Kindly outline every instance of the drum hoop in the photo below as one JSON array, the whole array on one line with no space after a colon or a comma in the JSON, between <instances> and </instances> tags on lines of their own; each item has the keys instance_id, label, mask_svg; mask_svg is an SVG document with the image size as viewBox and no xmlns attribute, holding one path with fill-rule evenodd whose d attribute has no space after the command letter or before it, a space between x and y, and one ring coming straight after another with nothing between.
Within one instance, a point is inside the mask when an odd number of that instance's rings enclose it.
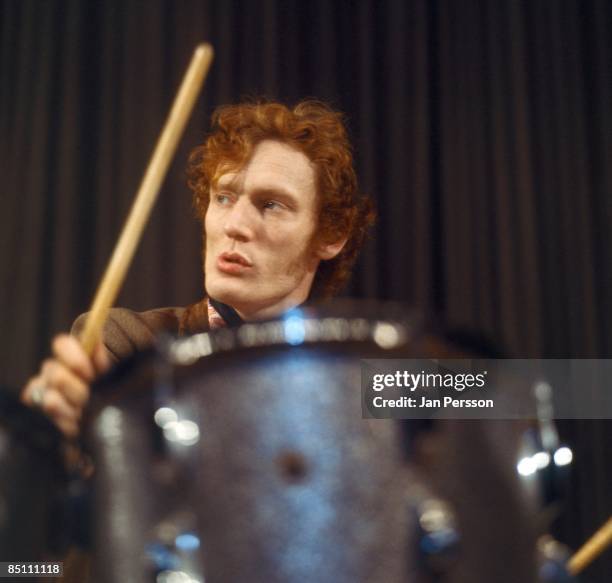
<instances>
[{"instance_id":1,"label":"drum hoop","mask_svg":"<svg viewBox=\"0 0 612 583\"><path fill-rule=\"evenodd\" d=\"M235 328L223 328L197 334L185 338L159 337L156 348L174 365L189 365L204 357L231 351L254 348L303 346L316 344L357 343L373 344L384 350L394 350L416 340L423 328L417 320L387 318L375 319L364 317L321 317L294 309L282 319L253 323L247 323Z\"/></svg>"}]
</instances>

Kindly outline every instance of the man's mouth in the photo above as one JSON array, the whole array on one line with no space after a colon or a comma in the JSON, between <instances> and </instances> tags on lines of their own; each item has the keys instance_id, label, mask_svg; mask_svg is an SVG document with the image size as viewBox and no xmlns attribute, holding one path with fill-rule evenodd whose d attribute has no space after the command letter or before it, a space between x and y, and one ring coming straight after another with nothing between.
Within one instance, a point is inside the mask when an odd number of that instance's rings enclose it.
<instances>
[{"instance_id":1,"label":"man's mouth","mask_svg":"<svg viewBox=\"0 0 612 583\"><path fill-rule=\"evenodd\" d=\"M217 258L217 267L221 272L232 275L238 275L243 273L252 268L253 264L248 258L241 254L236 252L224 252Z\"/></svg>"}]
</instances>

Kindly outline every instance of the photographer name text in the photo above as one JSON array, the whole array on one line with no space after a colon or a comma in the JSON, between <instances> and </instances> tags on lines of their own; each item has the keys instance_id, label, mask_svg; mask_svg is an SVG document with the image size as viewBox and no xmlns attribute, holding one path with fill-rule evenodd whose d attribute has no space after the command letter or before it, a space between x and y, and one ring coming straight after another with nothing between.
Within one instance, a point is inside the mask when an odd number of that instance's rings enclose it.
<instances>
[{"instance_id":1,"label":"photographer name text","mask_svg":"<svg viewBox=\"0 0 612 583\"><path fill-rule=\"evenodd\" d=\"M389 407L394 408L476 408L494 408L494 401L491 399L457 399L447 396L440 398L433 398L419 397L421 398L403 396L395 399L388 399L378 395L371 400L374 407L381 408Z\"/></svg>"},{"instance_id":2,"label":"photographer name text","mask_svg":"<svg viewBox=\"0 0 612 583\"><path fill-rule=\"evenodd\" d=\"M451 373L428 373L424 371L417 373L405 371L396 371L392 374L373 374L371 388L377 392L387 389L403 389L413 392L417 390L446 389L462 392L467 389L483 389L486 384L487 371L475 374ZM373 406L377 408L473 408L494 408L494 399L460 399L450 396L442 396L436 399L429 396L398 396L390 399L377 394L372 400Z\"/></svg>"}]
</instances>

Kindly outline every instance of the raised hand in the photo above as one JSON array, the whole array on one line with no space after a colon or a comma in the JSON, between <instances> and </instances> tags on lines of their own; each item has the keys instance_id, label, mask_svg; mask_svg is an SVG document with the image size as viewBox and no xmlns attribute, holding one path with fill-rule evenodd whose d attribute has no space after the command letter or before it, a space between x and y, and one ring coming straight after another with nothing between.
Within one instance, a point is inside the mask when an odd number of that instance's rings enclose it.
<instances>
[{"instance_id":1,"label":"raised hand","mask_svg":"<svg viewBox=\"0 0 612 583\"><path fill-rule=\"evenodd\" d=\"M25 404L38 408L46 414L67 437L76 437L79 432L79 426L83 410L89 399L91 382L100 374L110 368L111 360L107 350L101 342L97 345L92 356L89 357L78 340L74 337L67 334L59 334L52 340L52 350L53 356L43 361L39 373L28 381L21 393L21 399Z\"/></svg>"}]
</instances>

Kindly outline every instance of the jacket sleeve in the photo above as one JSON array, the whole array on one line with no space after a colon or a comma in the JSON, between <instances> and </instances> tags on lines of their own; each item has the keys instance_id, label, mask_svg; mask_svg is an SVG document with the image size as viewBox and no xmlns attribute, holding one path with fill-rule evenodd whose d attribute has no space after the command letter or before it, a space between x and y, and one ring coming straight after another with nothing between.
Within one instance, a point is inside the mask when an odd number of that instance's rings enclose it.
<instances>
[{"instance_id":1,"label":"jacket sleeve","mask_svg":"<svg viewBox=\"0 0 612 583\"><path fill-rule=\"evenodd\" d=\"M135 352L149 347L154 341L156 336L162 332L173 334L178 334L179 324L182 308L165 308L142 312L136 312L123 308L114 308L109 311L109 316L103 330L103 341L115 362L126 358ZM75 336L79 336L84 327L88 313L79 316L72 325L71 334Z\"/></svg>"}]
</instances>

